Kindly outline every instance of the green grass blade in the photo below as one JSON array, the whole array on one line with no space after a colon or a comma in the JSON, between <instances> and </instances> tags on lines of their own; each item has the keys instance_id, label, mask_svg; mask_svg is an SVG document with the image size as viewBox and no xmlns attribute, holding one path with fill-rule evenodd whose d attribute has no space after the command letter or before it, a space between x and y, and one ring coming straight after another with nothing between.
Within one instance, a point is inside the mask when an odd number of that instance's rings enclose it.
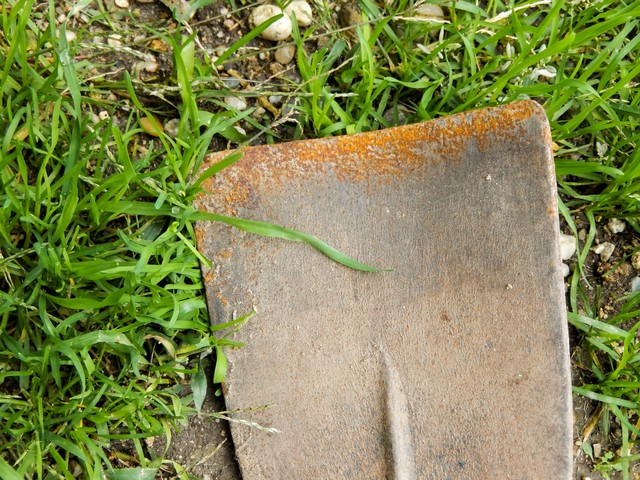
<instances>
[{"instance_id":1,"label":"green grass blade","mask_svg":"<svg viewBox=\"0 0 640 480\"><path fill-rule=\"evenodd\" d=\"M195 220L221 222L235 227L241 230L267 237L278 238L294 241L304 242L313 247L331 259L349 268L362 271L371 272L389 271L389 270L368 266L353 259L311 235L291 229L287 229L279 226L264 222L230 217L207 212L196 212L190 216Z\"/></svg>"}]
</instances>

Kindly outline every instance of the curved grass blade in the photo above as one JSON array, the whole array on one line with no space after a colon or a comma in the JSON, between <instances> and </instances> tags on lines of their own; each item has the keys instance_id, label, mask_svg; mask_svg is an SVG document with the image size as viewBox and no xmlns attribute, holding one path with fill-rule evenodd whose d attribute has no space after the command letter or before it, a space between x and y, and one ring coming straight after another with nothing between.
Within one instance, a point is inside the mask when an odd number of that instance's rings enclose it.
<instances>
[{"instance_id":1,"label":"curved grass blade","mask_svg":"<svg viewBox=\"0 0 640 480\"><path fill-rule=\"evenodd\" d=\"M370 272L390 271L390 270L373 267L363 264L355 260L313 236L296 230L284 228L279 226L263 222L232 217L206 212L195 212L190 217L195 220L215 221L227 224L244 231L267 237L279 238L307 243L331 259L345 266L356 270Z\"/></svg>"}]
</instances>

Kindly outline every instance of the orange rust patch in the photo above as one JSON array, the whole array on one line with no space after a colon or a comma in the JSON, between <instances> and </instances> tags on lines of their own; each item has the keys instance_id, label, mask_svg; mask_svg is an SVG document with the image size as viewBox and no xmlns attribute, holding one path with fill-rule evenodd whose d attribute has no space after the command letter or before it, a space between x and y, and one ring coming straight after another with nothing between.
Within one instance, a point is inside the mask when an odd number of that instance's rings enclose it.
<instances>
[{"instance_id":1,"label":"orange rust patch","mask_svg":"<svg viewBox=\"0 0 640 480\"><path fill-rule=\"evenodd\" d=\"M220 291L216 291L218 292L215 292L215 296L218 298L221 303L225 308L228 307L229 303L229 302Z\"/></svg>"},{"instance_id":2,"label":"orange rust patch","mask_svg":"<svg viewBox=\"0 0 640 480\"><path fill-rule=\"evenodd\" d=\"M206 234L206 230L198 227L197 225L195 228L195 232L197 245L198 245L201 249L203 244L204 246L204 239Z\"/></svg>"},{"instance_id":3,"label":"orange rust patch","mask_svg":"<svg viewBox=\"0 0 640 480\"><path fill-rule=\"evenodd\" d=\"M481 150L489 147L497 141L510 141L521 134L520 128L514 128L523 121L537 115L544 115L544 111L533 101L524 101L504 106L465 113L417 124L346 136L242 148L243 157L224 172L224 176L210 179L204 185L219 200L224 199L226 205L245 206L250 205L253 188L259 188L263 194L272 191L283 191L289 181L331 175L344 183L386 183L428 167L430 163L445 161L451 166L460 160L460 153L470 140ZM226 157L230 152L218 152L208 157L202 168L206 168ZM227 207L226 214L237 213ZM501 138L496 138L496 132L500 132Z\"/></svg>"},{"instance_id":4,"label":"orange rust patch","mask_svg":"<svg viewBox=\"0 0 640 480\"><path fill-rule=\"evenodd\" d=\"M218 255L221 260L227 260L232 256L233 252L231 249L227 249L220 251Z\"/></svg>"},{"instance_id":5,"label":"orange rust patch","mask_svg":"<svg viewBox=\"0 0 640 480\"><path fill-rule=\"evenodd\" d=\"M204 276L204 281L206 285L210 284L215 280L216 276L214 270L209 270Z\"/></svg>"}]
</instances>

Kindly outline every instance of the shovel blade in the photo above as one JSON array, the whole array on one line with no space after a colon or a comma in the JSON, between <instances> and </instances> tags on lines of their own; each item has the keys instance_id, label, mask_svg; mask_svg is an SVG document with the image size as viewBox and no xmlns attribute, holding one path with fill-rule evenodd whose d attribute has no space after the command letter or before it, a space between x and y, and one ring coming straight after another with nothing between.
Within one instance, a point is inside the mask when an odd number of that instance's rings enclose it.
<instances>
[{"instance_id":1,"label":"shovel blade","mask_svg":"<svg viewBox=\"0 0 640 480\"><path fill-rule=\"evenodd\" d=\"M548 122L540 106L526 101L378 132L243 149L243 158L204 184L210 194L200 196L197 203L201 210L264 221L310 233L365 264L393 270L371 274L342 267L304 244L251 235L221 224L201 222L197 225L198 249L214 263L203 270L212 322L224 323L253 310L258 312L229 337L247 346L228 351L228 377L223 387L227 408L238 418L264 428L233 422L230 427L243 479L426 479L467 478L569 479L571 475L571 406L568 343L553 162ZM209 158L207 167L228 155L222 152Z\"/></svg>"}]
</instances>

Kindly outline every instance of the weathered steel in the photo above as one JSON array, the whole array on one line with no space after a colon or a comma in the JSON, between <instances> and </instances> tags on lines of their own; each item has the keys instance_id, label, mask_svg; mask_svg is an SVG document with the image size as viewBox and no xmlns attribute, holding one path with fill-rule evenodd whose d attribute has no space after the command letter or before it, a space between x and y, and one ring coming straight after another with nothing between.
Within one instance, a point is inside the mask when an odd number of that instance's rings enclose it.
<instances>
[{"instance_id":1,"label":"weathered steel","mask_svg":"<svg viewBox=\"0 0 640 480\"><path fill-rule=\"evenodd\" d=\"M549 128L543 110L533 102L525 101L378 132L244 149L244 158L205 184L211 195L198 197L199 209L265 221L311 233L366 264L394 269L384 273L363 273L341 267L304 244L246 234L225 225L200 222L197 229L198 249L214 262L212 268L203 268L212 322L225 322L254 309L258 312L231 338L247 343L245 348L229 351L229 374L224 389L228 409L270 406L237 416L281 432L270 433L234 422L232 433L244 480L256 479L569 479L571 475L571 408L568 342L559 245L555 182ZM226 156L222 152L208 159L208 166Z\"/></svg>"}]
</instances>

